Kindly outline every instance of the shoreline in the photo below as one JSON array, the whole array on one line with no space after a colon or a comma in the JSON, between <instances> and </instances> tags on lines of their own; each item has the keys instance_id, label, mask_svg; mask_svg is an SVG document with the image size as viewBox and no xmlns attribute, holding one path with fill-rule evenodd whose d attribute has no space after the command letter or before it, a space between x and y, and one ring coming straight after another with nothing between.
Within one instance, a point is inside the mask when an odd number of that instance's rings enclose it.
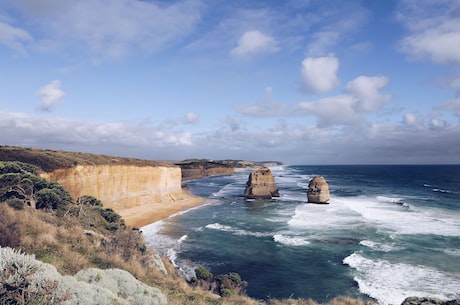
<instances>
[{"instance_id":1,"label":"shoreline","mask_svg":"<svg viewBox=\"0 0 460 305\"><path fill-rule=\"evenodd\" d=\"M187 189L183 189L180 198L167 202L155 202L147 204L144 204L125 209L119 210L118 213L125 221L126 225L138 228L140 228L150 224L167 218L175 214L204 204L206 200L203 198L190 194Z\"/></svg>"}]
</instances>

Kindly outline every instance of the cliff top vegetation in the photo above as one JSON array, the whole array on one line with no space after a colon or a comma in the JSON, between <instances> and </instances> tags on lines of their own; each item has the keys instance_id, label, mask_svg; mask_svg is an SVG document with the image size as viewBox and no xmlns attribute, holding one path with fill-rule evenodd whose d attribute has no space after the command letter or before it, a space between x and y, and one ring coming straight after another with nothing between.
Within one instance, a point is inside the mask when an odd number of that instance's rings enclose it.
<instances>
[{"instance_id":1,"label":"cliff top vegetation","mask_svg":"<svg viewBox=\"0 0 460 305\"><path fill-rule=\"evenodd\" d=\"M45 172L49 172L57 169L74 167L78 165L122 165L145 166L175 166L169 163L150 160L104 155L78 152L71 152L43 149L29 148L10 146L0 146L0 160L7 161L18 161L34 165L38 167Z\"/></svg>"}]
</instances>

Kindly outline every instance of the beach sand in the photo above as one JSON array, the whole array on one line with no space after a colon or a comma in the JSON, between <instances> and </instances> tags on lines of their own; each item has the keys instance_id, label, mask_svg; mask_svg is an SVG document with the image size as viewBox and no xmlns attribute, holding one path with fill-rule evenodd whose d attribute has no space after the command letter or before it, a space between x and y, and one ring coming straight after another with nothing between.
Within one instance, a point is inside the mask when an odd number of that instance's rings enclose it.
<instances>
[{"instance_id":1,"label":"beach sand","mask_svg":"<svg viewBox=\"0 0 460 305\"><path fill-rule=\"evenodd\" d=\"M133 227L139 228L149 224L166 218L174 214L200 205L204 203L206 199L192 195L185 190L183 190L182 196L174 201L166 202L155 202L117 211L125 221L126 224Z\"/></svg>"}]
</instances>

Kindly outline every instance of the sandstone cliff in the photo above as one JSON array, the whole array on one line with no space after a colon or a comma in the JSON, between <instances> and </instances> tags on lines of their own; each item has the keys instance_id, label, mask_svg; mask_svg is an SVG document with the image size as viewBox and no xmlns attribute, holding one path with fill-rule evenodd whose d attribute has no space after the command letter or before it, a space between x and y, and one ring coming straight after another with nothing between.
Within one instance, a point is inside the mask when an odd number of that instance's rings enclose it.
<instances>
[{"instance_id":1,"label":"sandstone cliff","mask_svg":"<svg viewBox=\"0 0 460 305\"><path fill-rule=\"evenodd\" d=\"M41 176L50 181L55 181L63 185L75 199L84 195L90 195L95 197L102 201L104 207L111 208L118 211L140 205L155 202L172 202L182 195L181 182L181 170L179 167L165 166L154 166L112 165L77 165L75 167L55 170L51 172L42 173Z\"/></svg>"},{"instance_id":2,"label":"sandstone cliff","mask_svg":"<svg viewBox=\"0 0 460 305\"><path fill-rule=\"evenodd\" d=\"M249 199L270 199L273 197L279 197L278 187L276 187L274 178L269 168L265 167L262 167L250 173L246 186L244 193L244 196Z\"/></svg>"},{"instance_id":3,"label":"sandstone cliff","mask_svg":"<svg viewBox=\"0 0 460 305\"><path fill-rule=\"evenodd\" d=\"M175 164L180 167L182 171L182 179L185 180L197 179L209 176L224 175L230 175L234 173L234 168L231 166L220 162L208 160L186 160Z\"/></svg>"}]
</instances>

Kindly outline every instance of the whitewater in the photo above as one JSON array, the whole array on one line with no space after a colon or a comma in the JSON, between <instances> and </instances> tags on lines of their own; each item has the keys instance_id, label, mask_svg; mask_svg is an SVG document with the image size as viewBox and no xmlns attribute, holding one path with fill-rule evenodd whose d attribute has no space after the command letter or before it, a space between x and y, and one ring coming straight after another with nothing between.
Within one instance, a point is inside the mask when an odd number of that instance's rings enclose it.
<instances>
[{"instance_id":1,"label":"whitewater","mask_svg":"<svg viewBox=\"0 0 460 305\"><path fill-rule=\"evenodd\" d=\"M357 298L377 300L380 304L399 304L408 296L426 296L451 299L460 297L460 165L395 165L391 166L282 166L270 168L281 196L270 200L247 200L242 196L250 170L239 171L231 176L210 177L186 182L192 193L207 199L204 205L175 215L142 228L147 244L161 254L167 256L186 277L193 277L195 267L204 266L215 274L238 272L249 284L247 288L248 295L257 299L278 298L311 298L319 302L327 302L335 297L344 295ZM328 182L331 194L330 205L307 204L306 193L309 180L317 175L324 176Z\"/></svg>"}]
</instances>

